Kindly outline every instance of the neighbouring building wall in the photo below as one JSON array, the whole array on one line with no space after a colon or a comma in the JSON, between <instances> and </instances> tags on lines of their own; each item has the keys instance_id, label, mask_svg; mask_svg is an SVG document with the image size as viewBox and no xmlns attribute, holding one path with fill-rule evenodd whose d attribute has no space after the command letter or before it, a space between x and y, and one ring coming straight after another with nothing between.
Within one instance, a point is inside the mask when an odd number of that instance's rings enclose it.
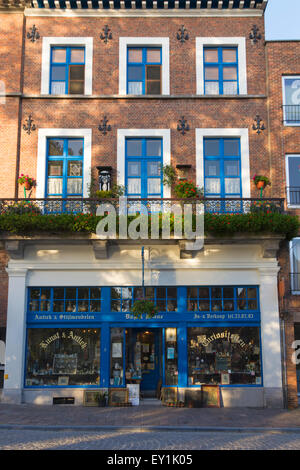
<instances>
[{"instance_id":1,"label":"neighbouring building wall","mask_svg":"<svg viewBox=\"0 0 300 470\"><path fill-rule=\"evenodd\" d=\"M271 180L272 182L271 193L273 197L284 197L286 201L286 208L290 214L300 216L300 206L298 197L300 189L300 176L297 183L297 166L295 166L290 174L288 159L292 156L300 156L300 113L299 84L296 79L300 78L300 41L272 41L266 43L267 75L269 118ZM285 320L286 348L286 374L288 403L289 407L298 407L297 387L296 366L292 358L294 352L293 343L295 339L295 330L294 326L300 311L300 297L296 287L299 281L297 263L293 266L291 262L291 245L287 242L282 245L279 255L279 261L281 268L279 275L284 285L284 296L281 300L282 305L281 309ZM285 94L285 77L293 79L293 105L287 105ZM291 173L293 174L294 182L289 182ZM292 121L288 122L290 116Z\"/></svg>"}]
</instances>

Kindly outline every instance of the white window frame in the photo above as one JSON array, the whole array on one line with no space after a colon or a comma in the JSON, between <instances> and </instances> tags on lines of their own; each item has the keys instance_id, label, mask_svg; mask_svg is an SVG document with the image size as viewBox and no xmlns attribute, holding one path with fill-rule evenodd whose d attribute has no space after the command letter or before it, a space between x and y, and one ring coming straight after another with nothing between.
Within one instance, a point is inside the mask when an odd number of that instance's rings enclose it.
<instances>
[{"instance_id":1,"label":"white window frame","mask_svg":"<svg viewBox=\"0 0 300 470\"><path fill-rule=\"evenodd\" d=\"M170 165L171 159L171 136L170 129L118 129L117 136L117 180L119 185L125 186L125 141L127 137L148 137L163 138L163 165ZM168 186L164 185L163 188L163 198L171 198L171 190Z\"/></svg>"},{"instance_id":2,"label":"white window frame","mask_svg":"<svg viewBox=\"0 0 300 470\"><path fill-rule=\"evenodd\" d=\"M153 46L162 48L162 71L161 78L162 82L161 91L161 95L170 95L170 77L169 54L169 38L165 37L120 37L119 40L119 95L127 95L127 54L127 48L131 46L138 47L149 47ZM136 96L134 95L128 95L129 96ZM141 96L147 96L146 94Z\"/></svg>"},{"instance_id":3,"label":"white window frame","mask_svg":"<svg viewBox=\"0 0 300 470\"><path fill-rule=\"evenodd\" d=\"M242 198L250 198L250 176L249 143L248 128L218 128L214 129L210 128L199 128L195 130L196 134L196 183L199 188L204 188L204 140L206 137L225 138L240 138L241 160L241 174L242 194Z\"/></svg>"},{"instance_id":4,"label":"white window frame","mask_svg":"<svg viewBox=\"0 0 300 470\"><path fill-rule=\"evenodd\" d=\"M41 94L53 96L50 93L50 70L51 48L53 46L64 46L68 47L77 46L81 46L85 47L85 68L84 91L84 95L92 95L92 83L93 61L93 37L43 37L42 54L41 90Z\"/></svg>"},{"instance_id":5,"label":"white window frame","mask_svg":"<svg viewBox=\"0 0 300 470\"><path fill-rule=\"evenodd\" d=\"M283 122L284 126L292 127L296 127L300 126L300 120L299 118L299 122L290 123L286 123L286 119L285 108L286 104L285 87L285 80L288 79L299 79L300 81L300 75L292 75L290 76L282 76L282 88L283 108ZM299 110L300 108L300 103L299 105Z\"/></svg>"},{"instance_id":6,"label":"white window frame","mask_svg":"<svg viewBox=\"0 0 300 470\"><path fill-rule=\"evenodd\" d=\"M53 137L56 138L84 138L83 177L83 198L88 198L89 194L91 178L91 156L92 134L92 129L66 129L44 128L38 130L38 146L37 169L37 183L36 198L45 198L46 190L46 171L47 149L47 138Z\"/></svg>"},{"instance_id":7,"label":"white window frame","mask_svg":"<svg viewBox=\"0 0 300 470\"><path fill-rule=\"evenodd\" d=\"M286 160L286 180L287 192L286 190L287 198L287 207L290 208L299 208L300 206L300 201L299 204L291 204L290 201L290 194L289 189L290 185L289 178L289 158L297 157L300 158L300 154L288 154L285 156ZM299 192L300 190L300 182L299 184Z\"/></svg>"},{"instance_id":8,"label":"white window frame","mask_svg":"<svg viewBox=\"0 0 300 470\"><path fill-rule=\"evenodd\" d=\"M295 237L289 242L289 246L290 262L291 274L298 274L298 273L295 272L293 254L293 245L296 239L299 243L300 241L300 237ZM291 286L291 291L292 295L300 295L300 291L296 290L293 289L293 279L292 275L290 280ZM299 271L299 276L300 276L300 272Z\"/></svg>"},{"instance_id":9,"label":"white window frame","mask_svg":"<svg viewBox=\"0 0 300 470\"><path fill-rule=\"evenodd\" d=\"M196 91L197 95L204 95L204 47L211 46L219 47L226 46L237 47L238 53L238 77L239 95L227 95L230 96L234 96L247 95L247 78L246 55L246 41L245 37L196 37ZM213 95L217 97L221 95Z\"/></svg>"}]
</instances>

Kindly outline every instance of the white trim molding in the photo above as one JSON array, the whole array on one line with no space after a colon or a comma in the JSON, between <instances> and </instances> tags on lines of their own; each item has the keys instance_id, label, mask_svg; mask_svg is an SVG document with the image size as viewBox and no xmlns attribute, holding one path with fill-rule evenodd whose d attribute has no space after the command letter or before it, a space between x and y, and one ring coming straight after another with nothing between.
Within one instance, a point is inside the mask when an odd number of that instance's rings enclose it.
<instances>
[{"instance_id":1,"label":"white trim molding","mask_svg":"<svg viewBox=\"0 0 300 470\"><path fill-rule=\"evenodd\" d=\"M247 95L247 79L246 56L246 41L245 37L196 37L196 91L197 95L204 95L204 67L203 63L204 53L204 46L234 46L238 48L238 68L239 90L239 95Z\"/></svg>"},{"instance_id":2,"label":"white trim molding","mask_svg":"<svg viewBox=\"0 0 300 470\"><path fill-rule=\"evenodd\" d=\"M169 37L120 37L119 40L119 95L127 95L127 46L160 46L162 50L162 95L170 95L170 78L169 55Z\"/></svg>"},{"instance_id":3,"label":"white trim molding","mask_svg":"<svg viewBox=\"0 0 300 470\"><path fill-rule=\"evenodd\" d=\"M242 193L242 198L250 198L250 175L249 152L249 143L248 128L223 128L219 129L207 128L197 128L196 131L196 183L200 188L204 187L204 138L208 137L225 138L240 138L241 158L241 171Z\"/></svg>"},{"instance_id":4,"label":"white trim molding","mask_svg":"<svg viewBox=\"0 0 300 470\"><path fill-rule=\"evenodd\" d=\"M47 138L50 137L65 138L69 137L82 138L84 139L84 151L83 174L83 197L85 198L89 197L89 191L91 180L91 156L92 134L92 129L65 129L46 128L38 130L38 147L37 170L37 183L36 198L44 198L46 191L46 173L47 151Z\"/></svg>"},{"instance_id":5,"label":"white trim molding","mask_svg":"<svg viewBox=\"0 0 300 470\"><path fill-rule=\"evenodd\" d=\"M117 160L118 184L124 186L125 184L125 141L126 137L153 137L157 138L159 137L163 139L163 165L170 165L171 159L171 136L170 129L118 129L117 136ZM165 186L163 188L163 198L171 198L171 191L169 187Z\"/></svg>"},{"instance_id":6,"label":"white trim molding","mask_svg":"<svg viewBox=\"0 0 300 470\"><path fill-rule=\"evenodd\" d=\"M63 46L85 46L85 76L84 95L92 95L92 82L93 60L93 37L43 37L42 54L42 61L41 84L41 95L49 95L50 77L50 69L51 47L56 45Z\"/></svg>"}]
</instances>

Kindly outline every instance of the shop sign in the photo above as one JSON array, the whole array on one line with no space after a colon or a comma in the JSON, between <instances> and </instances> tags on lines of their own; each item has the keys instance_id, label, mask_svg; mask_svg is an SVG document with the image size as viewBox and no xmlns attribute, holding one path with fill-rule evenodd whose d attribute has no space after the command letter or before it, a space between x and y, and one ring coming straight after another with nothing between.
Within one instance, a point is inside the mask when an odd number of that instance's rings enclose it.
<instances>
[{"instance_id":1,"label":"shop sign","mask_svg":"<svg viewBox=\"0 0 300 470\"><path fill-rule=\"evenodd\" d=\"M74 321L96 321L98 316L91 314L60 314L49 313L45 314L29 314L29 321L42 321L48 322Z\"/></svg>"},{"instance_id":2,"label":"shop sign","mask_svg":"<svg viewBox=\"0 0 300 470\"><path fill-rule=\"evenodd\" d=\"M40 344L40 348L45 350L52 343L57 340L64 339L70 339L75 342L80 346L82 350L86 349L87 345L87 344L83 338L78 335L75 335L73 331L72 330L68 332L68 333L64 331L60 332L58 331L53 335L50 336L44 340L42 340Z\"/></svg>"}]
</instances>

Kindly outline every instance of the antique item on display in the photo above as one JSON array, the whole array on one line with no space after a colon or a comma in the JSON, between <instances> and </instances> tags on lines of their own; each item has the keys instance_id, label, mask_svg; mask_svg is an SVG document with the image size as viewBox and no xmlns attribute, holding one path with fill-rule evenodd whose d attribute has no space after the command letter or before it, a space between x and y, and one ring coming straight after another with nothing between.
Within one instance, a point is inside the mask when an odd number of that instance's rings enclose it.
<instances>
[{"instance_id":1,"label":"antique item on display","mask_svg":"<svg viewBox=\"0 0 300 470\"><path fill-rule=\"evenodd\" d=\"M202 385L202 406L205 407L221 407L220 398L220 390L218 385Z\"/></svg>"},{"instance_id":2,"label":"antique item on display","mask_svg":"<svg viewBox=\"0 0 300 470\"><path fill-rule=\"evenodd\" d=\"M111 388L108 395L109 397L108 402L109 406L123 406L129 403L129 389L127 388Z\"/></svg>"}]
</instances>

